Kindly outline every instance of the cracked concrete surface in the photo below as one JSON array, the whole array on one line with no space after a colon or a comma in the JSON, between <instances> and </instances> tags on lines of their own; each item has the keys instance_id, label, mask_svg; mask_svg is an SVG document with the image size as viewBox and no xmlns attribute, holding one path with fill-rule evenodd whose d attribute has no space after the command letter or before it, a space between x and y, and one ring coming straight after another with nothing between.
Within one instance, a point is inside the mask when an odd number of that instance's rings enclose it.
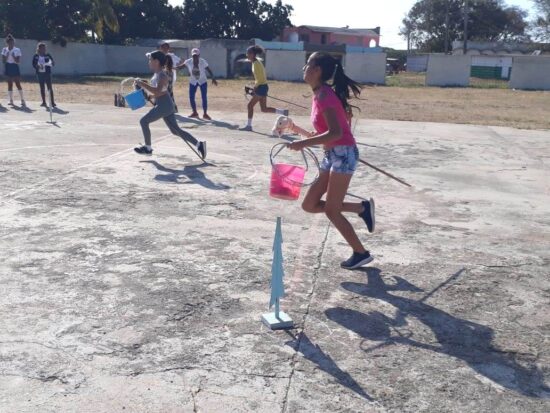
<instances>
[{"instance_id":1,"label":"cracked concrete surface","mask_svg":"<svg viewBox=\"0 0 550 413\"><path fill-rule=\"evenodd\" d=\"M267 197L270 169L267 156L275 140L257 133L242 133L230 128L244 118L242 113L215 113L218 124L183 123L196 137L208 139L210 164L204 165L159 122L153 129L154 156L145 158L132 154L132 146L140 140L139 112L91 105L67 105L56 127L46 123L49 114L39 111L31 114L12 111L0 114L4 125L0 133L0 223L0 412L494 412L550 412L550 279L550 132L490 127L361 120L356 130L361 156L415 185L412 191L361 165L349 191L351 195L377 198L377 232L369 236L356 217L350 217L377 260L362 272L339 270L339 262L350 254L344 242L324 217L302 214L298 203L275 201ZM282 305L298 326L291 332L270 332L259 322L269 300L269 274L275 218L282 215L287 296ZM270 131L273 117L259 115L256 130Z\"/></svg>"}]
</instances>

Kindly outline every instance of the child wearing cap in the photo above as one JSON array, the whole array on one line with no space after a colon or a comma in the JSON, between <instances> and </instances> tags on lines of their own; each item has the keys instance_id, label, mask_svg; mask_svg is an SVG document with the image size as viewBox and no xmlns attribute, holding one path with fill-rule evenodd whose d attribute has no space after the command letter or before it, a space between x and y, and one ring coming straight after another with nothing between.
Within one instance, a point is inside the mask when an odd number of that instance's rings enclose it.
<instances>
[{"instance_id":1,"label":"child wearing cap","mask_svg":"<svg viewBox=\"0 0 550 413\"><path fill-rule=\"evenodd\" d=\"M180 67L186 67L188 70L190 75L189 80L189 98L193 113L188 117L195 118L199 117L195 100L197 89L200 88L201 92L203 112L203 119L207 120L211 120L211 119L207 112L208 108L207 92L208 86L208 74L212 79L212 84L217 86L217 82L206 60L200 57L200 51L198 48L192 49L192 58L185 60Z\"/></svg>"}]
</instances>

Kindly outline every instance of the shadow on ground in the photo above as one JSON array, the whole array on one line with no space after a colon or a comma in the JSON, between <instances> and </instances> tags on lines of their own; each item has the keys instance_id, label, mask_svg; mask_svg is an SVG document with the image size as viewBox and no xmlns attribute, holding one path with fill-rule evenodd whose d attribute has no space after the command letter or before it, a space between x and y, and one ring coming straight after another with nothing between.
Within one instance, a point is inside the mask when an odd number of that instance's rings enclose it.
<instances>
[{"instance_id":1,"label":"shadow on ground","mask_svg":"<svg viewBox=\"0 0 550 413\"><path fill-rule=\"evenodd\" d=\"M206 176L200 169L214 165L208 163L204 163L199 165L194 165L186 166L181 170L169 168L154 160L147 160L139 162L144 163L148 163L153 165L158 170L165 173L163 174L156 175L154 179L160 182L164 182L180 184L197 184L202 186L205 188L213 190L227 190L231 188L230 186L223 184L215 183L210 180ZM180 181L181 178L187 178L186 180Z\"/></svg>"},{"instance_id":2,"label":"shadow on ground","mask_svg":"<svg viewBox=\"0 0 550 413\"><path fill-rule=\"evenodd\" d=\"M316 364L319 369L331 375L342 385L353 391L360 396L372 402L373 398L366 393L362 388L353 378L350 374L340 369L331 357L323 352L323 351L318 345L314 344L304 332L302 332L297 336L292 335L290 332L286 332L292 337L292 340L284 343L300 353L308 360Z\"/></svg>"},{"instance_id":3,"label":"shadow on ground","mask_svg":"<svg viewBox=\"0 0 550 413\"><path fill-rule=\"evenodd\" d=\"M374 268L365 268L368 284L345 282L341 284L344 289L358 295L381 300L396 308L397 314L393 318L376 311L367 314L351 309L340 307L332 308L325 311L326 316L331 320L354 332L365 339L380 342L376 346L362 350L368 353L378 348L394 344L408 345L461 359L477 372L499 385L527 396L549 398L550 388L545 384L543 373L532 363L526 368L515 359L516 354L503 352L492 345L494 331L489 327L456 317L423 302L449 280L442 284L419 300L415 300L391 294L391 292L418 292L422 290L400 277L394 276L395 284L386 284L382 278L380 269ZM434 345L413 340L414 332L410 331L406 334L401 333L395 328L408 326L407 317L413 317L433 331L439 345ZM455 279L464 269L450 277Z\"/></svg>"}]
</instances>

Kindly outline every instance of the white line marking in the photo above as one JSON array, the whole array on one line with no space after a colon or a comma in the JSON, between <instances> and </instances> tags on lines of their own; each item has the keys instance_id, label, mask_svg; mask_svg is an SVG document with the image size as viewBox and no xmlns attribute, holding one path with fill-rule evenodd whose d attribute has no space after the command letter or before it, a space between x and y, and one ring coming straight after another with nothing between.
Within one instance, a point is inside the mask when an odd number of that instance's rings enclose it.
<instances>
[{"instance_id":1,"label":"white line marking","mask_svg":"<svg viewBox=\"0 0 550 413\"><path fill-rule=\"evenodd\" d=\"M57 180L47 179L44 180L35 185L24 188L22 188L7 194L4 198L5 199L9 197L13 199L17 199L16 195L26 191L31 190L34 192L39 189L50 185L57 184L69 178L71 174L79 170L92 166L99 164L107 160L117 157L117 156L131 153L133 150L133 148L129 148L91 162L72 169L68 171L64 174L64 177ZM157 139L157 142L164 140L173 134L169 134Z\"/></svg>"}]
</instances>

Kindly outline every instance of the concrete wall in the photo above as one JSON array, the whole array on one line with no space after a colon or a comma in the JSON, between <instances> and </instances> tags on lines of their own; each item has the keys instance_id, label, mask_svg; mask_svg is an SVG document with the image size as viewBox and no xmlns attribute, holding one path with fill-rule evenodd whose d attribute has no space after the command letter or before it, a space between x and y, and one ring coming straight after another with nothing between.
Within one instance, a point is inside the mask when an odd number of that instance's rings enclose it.
<instances>
[{"instance_id":1,"label":"concrete wall","mask_svg":"<svg viewBox=\"0 0 550 413\"><path fill-rule=\"evenodd\" d=\"M113 73L136 73L140 74L149 72L145 54L153 49L149 47L100 45L80 43L68 43L66 47L55 45L50 42L45 42L56 63L53 74L64 75L98 74ZM20 67L23 75L35 75L32 65L32 57L35 52L38 41L34 40L16 40L16 46L20 48L23 54ZM5 44L2 37L0 44Z\"/></svg>"},{"instance_id":2,"label":"concrete wall","mask_svg":"<svg viewBox=\"0 0 550 413\"><path fill-rule=\"evenodd\" d=\"M228 77L228 51L225 47L221 47L217 45L203 45L200 49L201 53L201 57L205 59L208 63L215 76L224 78Z\"/></svg>"},{"instance_id":3,"label":"concrete wall","mask_svg":"<svg viewBox=\"0 0 550 413\"><path fill-rule=\"evenodd\" d=\"M433 54L429 56L426 80L426 85L431 86L460 86L464 87L469 85L471 66L471 56L451 55L439 55Z\"/></svg>"},{"instance_id":4,"label":"concrete wall","mask_svg":"<svg viewBox=\"0 0 550 413\"><path fill-rule=\"evenodd\" d=\"M510 82L510 88L518 89L543 90L550 90L550 57L540 56L522 56L520 57L514 57Z\"/></svg>"},{"instance_id":5,"label":"concrete wall","mask_svg":"<svg viewBox=\"0 0 550 413\"><path fill-rule=\"evenodd\" d=\"M347 75L351 78L362 83L385 84L386 66L386 53L354 53L345 55L345 70Z\"/></svg>"},{"instance_id":6,"label":"concrete wall","mask_svg":"<svg viewBox=\"0 0 550 413\"><path fill-rule=\"evenodd\" d=\"M302 69L306 62L306 51L294 51L272 50L268 50L266 53L266 66L267 74L269 79L289 81L299 81L303 79L303 74Z\"/></svg>"},{"instance_id":7,"label":"concrete wall","mask_svg":"<svg viewBox=\"0 0 550 413\"><path fill-rule=\"evenodd\" d=\"M429 55L426 54L422 55L411 55L407 56L407 72L426 72L427 70Z\"/></svg>"}]
</instances>

